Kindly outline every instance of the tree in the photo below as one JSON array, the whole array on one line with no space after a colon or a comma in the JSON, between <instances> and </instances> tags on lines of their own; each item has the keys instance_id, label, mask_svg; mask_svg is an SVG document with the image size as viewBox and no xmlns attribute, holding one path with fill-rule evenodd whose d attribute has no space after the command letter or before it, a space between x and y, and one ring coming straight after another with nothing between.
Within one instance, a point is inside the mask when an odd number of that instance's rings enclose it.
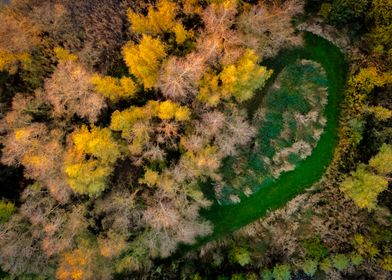
<instances>
[{"instance_id":1,"label":"tree","mask_svg":"<svg viewBox=\"0 0 392 280\"><path fill-rule=\"evenodd\" d=\"M391 272L392 270L392 255L386 255L383 259L381 263L381 267L385 270Z\"/></svg>"},{"instance_id":2,"label":"tree","mask_svg":"<svg viewBox=\"0 0 392 280\"><path fill-rule=\"evenodd\" d=\"M116 111L112 114L112 118L110 128L115 131L121 131L122 138L127 139L130 155L135 157L134 162L140 165L144 159L153 160L162 160L166 154L165 150L159 147L177 149L176 139L178 135L179 126L182 123L190 120L190 111L188 107L180 105L169 100L161 102L150 100L147 104L142 107L131 107L121 112Z\"/></svg>"},{"instance_id":3,"label":"tree","mask_svg":"<svg viewBox=\"0 0 392 280\"><path fill-rule=\"evenodd\" d=\"M114 257L118 257L121 253L127 249L128 244L126 240L126 236L116 233L115 231L109 230L106 237L102 237L98 238L98 244L100 252L100 253L103 257L113 259Z\"/></svg>"},{"instance_id":4,"label":"tree","mask_svg":"<svg viewBox=\"0 0 392 280\"><path fill-rule=\"evenodd\" d=\"M175 119L178 121L186 121L190 119L190 111L187 107L183 106L180 106L175 103L168 100L168 101L161 102L159 103L159 107L157 115L160 119L164 120L171 119Z\"/></svg>"},{"instance_id":5,"label":"tree","mask_svg":"<svg viewBox=\"0 0 392 280\"><path fill-rule=\"evenodd\" d=\"M117 159L121 157L120 146L114 139L111 132L108 128L98 128L93 126L90 131L86 126L82 126L79 130L77 130L71 135L72 145L67 151L65 158L65 169L70 187L77 193L82 194L87 194L91 196L98 196L107 186L108 177L112 172Z\"/></svg>"},{"instance_id":6,"label":"tree","mask_svg":"<svg viewBox=\"0 0 392 280\"><path fill-rule=\"evenodd\" d=\"M341 27L346 24L350 22L360 21L360 19L364 17L365 13L368 11L369 5L371 1L367 0L354 1L350 0L334 0L332 5L332 9L329 15L329 19L338 26Z\"/></svg>"},{"instance_id":7,"label":"tree","mask_svg":"<svg viewBox=\"0 0 392 280\"><path fill-rule=\"evenodd\" d=\"M375 208L377 204L377 195L387 188L388 184L387 180L377 175L375 175L368 171L367 170L365 165L360 165L354 173L343 182L341 186L341 190L346 193L349 197L353 199L356 204L361 208L366 208L370 210Z\"/></svg>"},{"instance_id":8,"label":"tree","mask_svg":"<svg viewBox=\"0 0 392 280\"><path fill-rule=\"evenodd\" d=\"M360 70L358 74L351 78L348 85L357 91L366 95L372 92L375 87L382 87L392 81L392 73L388 72L383 73L375 67L367 67Z\"/></svg>"},{"instance_id":9,"label":"tree","mask_svg":"<svg viewBox=\"0 0 392 280\"><path fill-rule=\"evenodd\" d=\"M187 31L181 23L175 19L177 12L177 5L169 0L158 0L155 8L150 4L148 8L148 12L146 16L140 15L140 13L134 12L132 10L128 10L128 18L131 24L131 30L136 33L141 33L154 36L155 35L159 35L168 32L173 32L175 35L175 39L178 44L183 44L186 40L192 36L192 33Z\"/></svg>"},{"instance_id":10,"label":"tree","mask_svg":"<svg viewBox=\"0 0 392 280\"><path fill-rule=\"evenodd\" d=\"M385 121L391 118L392 116L392 110L390 110L384 107L380 106L368 106L366 110L368 111L366 112L372 113L377 120L381 121Z\"/></svg>"},{"instance_id":11,"label":"tree","mask_svg":"<svg viewBox=\"0 0 392 280\"><path fill-rule=\"evenodd\" d=\"M175 101L185 101L191 99L197 92L197 84L200 79L205 68L203 57L197 54L192 53L184 58L173 57L169 58L162 68L159 77L158 86L164 96Z\"/></svg>"},{"instance_id":12,"label":"tree","mask_svg":"<svg viewBox=\"0 0 392 280\"><path fill-rule=\"evenodd\" d=\"M304 261L301 266L305 274L309 276L314 276L317 270L318 264L316 260L312 260L311 259Z\"/></svg>"},{"instance_id":13,"label":"tree","mask_svg":"<svg viewBox=\"0 0 392 280\"><path fill-rule=\"evenodd\" d=\"M209 71L203 75L203 77L200 82L200 88L198 94L197 99L205 103L210 106L217 106L219 102L220 102L222 97L221 94L221 90L219 86L219 76L214 73L215 72Z\"/></svg>"},{"instance_id":14,"label":"tree","mask_svg":"<svg viewBox=\"0 0 392 280\"><path fill-rule=\"evenodd\" d=\"M244 266L251 263L251 257L249 252L247 248L243 247L235 247L229 251L229 260L234 263L238 263L242 266Z\"/></svg>"},{"instance_id":15,"label":"tree","mask_svg":"<svg viewBox=\"0 0 392 280\"><path fill-rule=\"evenodd\" d=\"M60 45L73 53L77 53L82 63L98 70L101 72L106 72L117 56L118 51L126 40L127 36L126 32L128 23L123 6L124 2L115 0L92 0L88 2L67 0L61 1L16 0L10 5L21 17L31 19L39 28L43 45Z\"/></svg>"},{"instance_id":16,"label":"tree","mask_svg":"<svg viewBox=\"0 0 392 280\"><path fill-rule=\"evenodd\" d=\"M70 118L75 114L82 118L86 118L92 123L96 121L101 110L105 105L104 100L102 96L94 92L91 82L91 74L82 66L71 60L61 61L50 79L45 82L45 90L49 101L53 106L55 116Z\"/></svg>"},{"instance_id":17,"label":"tree","mask_svg":"<svg viewBox=\"0 0 392 280\"><path fill-rule=\"evenodd\" d=\"M220 166L223 155L219 153L219 150L217 146L206 145L196 152L188 151L183 156L180 161L180 166L183 168L184 176L191 178L205 178L210 177L216 179L220 177L215 173Z\"/></svg>"},{"instance_id":18,"label":"tree","mask_svg":"<svg viewBox=\"0 0 392 280\"><path fill-rule=\"evenodd\" d=\"M138 241L150 250L150 254L163 257L170 255L175 249L179 242L190 244L194 242L197 236L204 236L211 233L211 223L200 218L198 213L201 206L197 201L189 201L184 193L167 193L162 190L160 190L155 193L152 201L143 214L143 219L151 228L148 234Z\"/></svg>"},{"instance_id":19,"label":"tree","mask_svg":"<svg viewBox=\"0 0 392 280\"><path fill-rule=\"evenodd\" d=\"M350 256L351 262L354 266L356 266L360 265L364 262L364 258L359 254L355 253Z\"/></svg>"},{"instance_id":20,"label":"tree","mask_svg":"<svg viewBox=\"0 0 392 280\"><path fill-rule=\"evenodd\" d=\"M0 71L7 71L11 73L12 74L17 72L17 70L18 62L22 62L24 63L28 62L30 58L28 54L26 53L13 54L0 49Z\"/></svg>"},{"instance_id":21,"label":"tree","mask_svg":"<svg viewBox=\"0 0 392 280\"><path fill-rule=\"evenodd\" d=\"M2 224L6 222L10 219L12 215L16 210L14 203L1 199L0 202L0 224Z\"/></svg>"},{"instance_id":22,"label":"tree","mask_svg":"<svg viewBox=\"0 0 392 280\"><path fill-rule=\"evenodd\" d=\"M242 32L241 37L241 43L247 47L256 51L256 53L262 57L271 57L278 53L279 50L285 46L292 45L299 45L302 41L300 36L296 35L291 23L293 16L302 13L304 4L302 1L294 0L290 0L283 3L276 2L275 4L268 3L264 1L259 1L258 5L252 7L241 14L238 21L239 29Z\"/></svg>"},{"instance_id":23,"label":"tree","mask_svg":"<svg viewBox=\"0 0 392 280\"><path fill-rule=\"evenodd\" d=\"M256 129L250 125L247 119L246 114L244 111L236 109L233 106L228 108L224 126L220 133L216 135L216 144L218 145L220 153L225 156L230 155L235 155L239 146L243 146L247 145L256 134Z\"/></svg>"},{"instance_id":24,"label":"tree","mask_svg":"<svg viewBox=\"0 0 392 280\"><path fill-rule=\"evenodd\" d=\"M176 103L169 100L161 102L150 100L145 106L141 107L131 107L121 112L116 110L112 115L111 129L115 131L122 131L122 135L125 139L132 131L133 126L140 121L148 121L154 117L158 117L162 120L175 120L179 122L186 121L190 119L190 110L186 106L182 106Z\"/></svg>"},{"instance_id":25,"label":"tree","mask_svg":"<svg viewBox=\"0 0 392 280\"><path fill-rule=\"evenodd\" d=\"M143 209L140 209L137 204L138 195L140 190L135 190L131 192L128 188L123 188L123 189L110 192L107 196L100 197L94 204L94 215L103 217L101 223L103 232L108 233L109 231L113 231L113 233L128 237L135 230L140 229L143 225L141 218Z\"/></svg>"},{"instance_id":26,"label":"tree","mask_svg":"<svg viewBox=\"0 0 392 280\"><path fill-rule=\"evenodd\" d=\"M255 90L263 86L268 78L271 76L272 72L271 70L267 70L266 67L259 66L258 63L259 57L252 51L248 49L235 65L231 65L225 66L220 74L220 78L222 82L222 95L225 96L230 95L234 96L237 102L241 102L245 101L249 99L253 96Z\"/></svg>"},{"instance_id":27,"label":"tree","mask_svg":"<svg viewBox=\"0 0 392 280\"><path fill-rule=\"evenodd\" d=\"M0 225L0 263L2 270L16 276L20 276L28 274L34 274L44 276L51 276L51 269L48 267L53 264L46 255L40 248L40 231L32 231L31 225L29 224L28 220L16 212L7 223Z\"/></svg>"},{"instance_id":28,"label":"tree","mask_svg":"<svg viewBox=\"0 0 392 280\"><path fill-rule=\"evenodd\" d=\"M349 264L350 264L350 260L349 259L346 255L342 254L337 254L332 257L332 263L335 268L339 271L342 271L348 268Z\"/></svg>"},{"instance_id":29,"label":"tree","mask_svg":"<svg viewBox=\"0 0 392 280\"><path fill-rule=\"evenodd\" d=\"M151 187L156 185L158 183L159 179L159 173L155 171L148 168L147 168L144 175L144 178L140 179L139 180L140 183L143 183Z\"/></svg>"},{"instance_id":30,"label":"tree","mask_svg":"<svg viewBox=\"0 0 392 280\"><path fill-rule=\"evenodd\" d=\"M111 279L111 275L112 271L107 262L100 254L96 244L95 240L89 240L93 238L85 238L79 240L79 246L75 249L66 253L62 254L60 259L60 263L57 269L56 274L57 279L62 280L66 280L70 279L77 280L104 279Z\"/></svg>"},{"instance_id":31,"label":"tree","mask_svg":"<svg viewBox=\"0 0 392 280\"><path fill-rule=\"evenodd\" d=\"M19 61L26 62L29 58L29 53L35 46L39 44L41 40L39 36L40 30L37 24L33 22L30 18L24 16L18 11L14 9L14 5L11 4L9 7L2 8L0 11L0 18L2 19L2 23L0 27L0 71L9 71L13 74L17 69L17 65Z\"/></svg>"},{"instance_id":32,"label":"tree","mask_svg":"<svg viewBox=\"0 0 392 280\"><path fill-rule=\"evenodd\" d=\"M202 17L205 27L199 38L199 42L197 42L199 54L204 57L205 61L212 65L216 64L219 60L222 60L223 64L230 64L236 61L242 53L241 40L237 33L232 28L236 22L236 18L238 3L236 0L230 1L219 1L211 3L202 13Z\"/></svg>"},{"instance_id":33,"label":"tree","mask_svg":"<svg viewBox=\"0 0 392 280\"><path fill-rule=\"evenodd\" d=\"M87 229L90 224L86 217L87 212L87 208L83 205L78 204L70 206L68 210L60 207L56 200L50 197L44 187L37 183L27 187L22 194L23 204L19 211L31 224L31 232L40 231L39 241L41 251L48 257L53 257L65 251L72 249L76 244L76 238L86 233Z\"/></svg>"},{"instance_id":34,"label":"tree","mask_svg":"<svg viewBox=\"0 0 392 280\"><path fill-rule=\"evenodd\" d=\"M139 44L136 45L131 41L126 44L123 49L123 54L126 65L128 66L131 73L140 79L146 89L150 89L156 87L158 76L159 69L162 61L166 56L165 47L159 39L155 39L148 35L143 35L143 36Z\"/></svg>"},{"instance_id":35,"label":"tree","mask_svg":"<svg viewBox=\"0 0 392 280\"><path fill-rule=\"evenodd\" d=\"M55 55L58 60L67 61L75 61L79 58L74 54L71 54L70 51L65 49L61 47L55 47L54 50Z\"/></svg>"},{"instance_id":36,"label":"tree","mask_svg":"<svg viewBox=\"0 0 392 280\"><path fill-rule=\"evenodd\" d=\"M179 45L183 44L186 40L193 37L193 33L189 31L186 30L184 26L180 23L176 23L173 28L173 31L175 35L175 39L177 44Z\"/></svg>"},{"instance_id":37,"label":"tree","mask_svg":"<svg viewBox=\"0 0 392 280\"><path fill-rule=\"evenodd\" d=\"M233 1L229 0L230 1L224 1L215 3L211 3L202 13L202 18L205 25L205 29L207 33L220 35L218 37L225 38L228 31L232 26L235 22L235 17L237 13L237 1Z\"/></svg>"},{"instance_id":38,"label":"tree","mask_svg":"<svg viewBox=\"0 0 392 280\"><path fill-rule=\"evenodd\" d=\"M390 178L385 176L392 173L391 156L392 158L392 146L384 144L380 149L377 155L371 158L368 166L374 170L371 170L364 164L359 165L356 171L351 173L351 176L346 178L341 185L341 190L347 194L360 208L366 208L369 210L375 209L377 205L377 196L383 191L387 189Z\"/></svg>"},{"instance_id":39,"label":"tree","mask_svg":"<svg viewBox=\"0 0 392 280\"><path fill-rule=\"evenodd\" d=\"M132 79L128 77L123 77L119 79L108 76L102 77L98 75L93 75L91 81L95 88L96 92L108 98L113 102L116 102L123 99L129 99L135 96L136 90L136 86Z\"/></svg>"},{"instance_id":40,"label":"tree","mask_svg":"<svg viewBox=\"0 0 392 280\"><path fill-rule=\"evenodd\" d=\"M168 0L157 0L156 10L151 4L148 8L147 16L140 15L140 13L134 12L132 10L128 10L128 18L131 23L131 31L141 33L152 35L156 35L171 30L175 24L175 19L177 7L176 4Z\"/></svg>"},{"instance_id":41,"label":"tree","mask_svg":"<svg viewBox=\"0 0 392 280\"><path fill-rule=\"evenodd\" d=\"M19 53L23 53L28 52L36 45L40 43L41 39L39 38L40 28L31 18L24 16L22 12L15 5L11 4L11 5L0 10L0 15L2 19L2 23L0 30L0 49L14 54Z\"/></svg>"},{"instance_id":42,"label":"tree","mask_svg":"<svg viewBox=\"0 0 392 280\"><path fill-rule=\"evenodd\" d=\"M211 106L215 106L220 102L224 100L228 101L233 97L238 102L242 102L250 99L253 95L256 89L263 86L268 78L271 76L272 72L264 67L258 65L258 57L253 51L247 50L236 64L232 64L225 66L220 74L216 75L211 72L207 72L200 83L200 91L198 97L198 99L206 103Z\"/></svg>"},{"instance_id":43,"label":"tree","mask_svg":"<svg viewBox=\"0 0 392 280\"><path fill-rule=\"evenodd\" d=\"M376 173L385 176L392 173L392 145L383 144L381 147L379 152L375 156L370 159L369 164L370 167L375 169Z\"/></svg>"},{"instance_id":44,"label":"tree","mask_svg":"<svg viewBox=\"0 0 392 280\"><path fill-rule=\"evenodd\" d=\"M183 9L186 14L200 14L202 11L202 7L199 5L198 0L184 0L183 3Z\"/></svg>"},{"instance_id":45,"label":"tree","mask_svg":"<svg viewBox=\"0 0 392 280\"><path fill-rule=\"evenodd\" d=\"M374 243L370 240L365 238L363 235L359 234L355 234L354 237L354 246L355 250L359 253L360 256L363 256L371 260L375 260L375 258L379 255L380 251Z\"/></svg>"},{"instance_id":46,"label":"tree","mask_svg":"<svg viewBox=\"0 0 392 280\"><path fill-rule=\"evenodd\" d=\"M289 265L283 264L279 264L274 267L273 272L274 279L279 280L290 280L291 278L291 271Z\"/></svg>"},{"instance_id":47,"label":"tree","mask_svg":"<svg viewBox=\"0 0 392 280\"><path fill-rule=\"evenodd\" d=\"M391 21L392 19L390 11L392 7L390 1L384 0L375 0L371 2L371 11L367 14L370 21L374 23L371 30L370 35L373 40L373 44L375 48L381 48L382 51L388 54L389 58L391 58L392 40L392 34Z\"/></svg>"},{"instance_id":48,"label":"tree","mask_svg":"<svg viewBox=\"0 0 392 280\"><path fill-rule=\"evenodd\" d=\"M102 0L78 1L66 0L61 2L65 7L64 17L66 18L66 24L60 24L58 29L55 31L60 41L65 42L64 46L75 52L79 52L80 60L85 64L96 69L102 73L107 73L111 66L118 58L118 52L126 41L128 37L127 31L128 23L124 6L126 2L115 0ZM132 1L130 5L138 6L140 1ZM54 9L51 9L52 14Z\"/></svg>"},{"instance_id":49,"label":"tree","mask_svg":"<svg viewBox=\"0 0 392 280\"><path fill-rule=\"evenodd\" d=\"M52 196L62 203L66 202L70 196L70 190L66 183L65 176L62 164L64 153L64 149L61 143L63 132L58 129L54 129L49 131L45 125L41 123L35 123L22 127L17 127L18 123L12 123L12 118L8 118L10 127L15 126L5 138L2 159L3 164L12 165L22 164L25 168L24 171L27 178L33 179L38 181L47 187L50 191ZM12 112L8 117L14 117Z\"/></svg>"}]
</instances>

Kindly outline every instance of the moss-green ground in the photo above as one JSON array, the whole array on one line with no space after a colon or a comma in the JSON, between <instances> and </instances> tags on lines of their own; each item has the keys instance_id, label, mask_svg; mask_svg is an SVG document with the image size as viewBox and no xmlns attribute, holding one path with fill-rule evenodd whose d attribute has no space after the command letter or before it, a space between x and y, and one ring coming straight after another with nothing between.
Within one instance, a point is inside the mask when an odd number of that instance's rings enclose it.
<instances>
[{"instance_id":1,"label":"moss-green ground","mask_svg":"<svg viewBox=\"0 0 392 280\"><path fill-rule=\"evenodd\" d=\"M224 183L216 189L217 200L223 205L233 204L233 200L237 200L258 191L266 182L276 179L283 172L294 170L297 165L308 156L311 151L317 144L324 127L324 114L327 97L328 80L325 72L320 64L313 61L302 59L288 65L280 72L273 86L267 88L265 96L256 98L264 100L258 117L253 117L254 126L258 128L258 132L252 147L244 147L243 151L235 156L231 156L225 159L221 169ZM298 121L301 117L303 121Z\"/></svg>"},{"instance_id":2,"label":"moss-green ground","mask_svg":"<svg viewBox=\"0 0 392 280\"><path fill-rule=\"evenodd\" d=\"M338 141L338 130L340 106L346 79L347 65L344 56L338 48L326 40L310 33L305 33L305 46L301 48L289 49L282 51L272 60L263 62L270 68L274 70L274 74L264 90L257 93L254 100L250 102L249 110L251 115L260 106L265 90L272 85L280 71L287 65L293 63L299 59L307 59L315 61L321 64L326 72L328 80L328 103L325 109L325 115L327 122L320 140L310 156L299 164L295 170L282 174L278 180L265 182L258 192L247 198L243 198L240 204L222 206L215 202L211 208L202 212L202 216L214 223L214 230L212 234L199 240L196 244L182 248L186 250L197 247L211 240L222 237L265 215L269 211L283 206L290 200L301 193L320 179L333 158L334 149Z\"/></svg>"}]
</instances>

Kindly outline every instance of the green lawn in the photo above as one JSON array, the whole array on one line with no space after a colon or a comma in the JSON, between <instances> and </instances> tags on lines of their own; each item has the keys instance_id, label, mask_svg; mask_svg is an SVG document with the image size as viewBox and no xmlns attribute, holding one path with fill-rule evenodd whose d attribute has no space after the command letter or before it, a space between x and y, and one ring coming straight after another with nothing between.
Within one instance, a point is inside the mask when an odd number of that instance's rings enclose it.
<instances>
[{"instance_id":1,"label":"green lawn","mask_svg":"<svg viewBox=\"0 0 392 280\"><path fill-rule=\"evenodd\" d=\"M298 59L309 59L320 63L326 71L328 80L328 103L325 109L325 115L328 120L323 133L317 145L307 159L301 162L295 170L281 175L278 180L266 183L254 194L248 198L242 198L241 203L232 205L222 206L215 202L210 209L202 212L202 216L214 223L214 232L205 238L199 239L197 243L191 246L183 246L181 251L195 248L211 240L222 237L240 228L265 215L267 211L276 209L283 206L290 200L301 193L320 179L333 158L334 149L338 141L337 133L339 121L340 103L343 98L343 91L346 79L347 65L343 55L339 49L328 41L310 33L305 33L305 46L300 48L284 50L273 59L264 62L269 68L274 70L274 74L267 86L271 86L277 75L286 65L293 63ZM256 94L249 107L250 115L260 106L265 89Z\"/></svg>"}]
</instances>

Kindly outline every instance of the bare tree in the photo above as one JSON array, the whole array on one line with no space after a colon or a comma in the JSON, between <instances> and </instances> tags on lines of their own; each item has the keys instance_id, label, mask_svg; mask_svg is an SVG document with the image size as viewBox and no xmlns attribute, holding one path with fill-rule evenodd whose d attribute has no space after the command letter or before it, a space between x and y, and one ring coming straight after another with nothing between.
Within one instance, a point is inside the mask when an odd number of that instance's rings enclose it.
<instances>
[{"instance_id":1,"label":"bare tree","mask_svg":"<svg viewBox=\"0 0 392 280\"><path fill-rule=\"evenodd\" d=\"M251 8L249 12L244 12L238 20L239 30L243 32L243 36L242 41L244 45L253 49L258 50L259 55L268 57L275 55L281 48L291 44L298 44L302 42L301 37L294 34L294 30L291 23L292 17L303 12L303 1L299 0L288 0L290 1L285 1L281 4L268 4L264 1L260 1L258 5Z\"/></svg>"},{"instance_id":2,"label":"bare tree","mask_svg":"<svg viewBox=\"0 0 392 280\"><path fill-rule=\"evenodd\" d=\"M17 276L21 276L27 274L50 275L50 260L40 248L40 243L36 241L41 239L42 231L36 229L32 230L28 221L21 214L16 214L5 224L0 224L0 263L3 270Z\"/></svg>"},{"instance_id":3,"label":"bare tree","mask_svg":"<svg viewBox=\"0 0 392 280\"><path fill-rule=\"evenodd\" d=\"M91 74L82 66L73 61L61 61L50 79L45 82L45 90L47 94L47 98L53 106L55 116L70 118L75 114L81 117L85 117L92 123L96 121L101 110L105 105L103 96L98 94L94 93L92 84L91 83Z\"/></svg>"},{"instance_id":4,"label":"bare tree","mask_svg":"<svg viewBox=\"0 0 392 280\"><path fill-rule=\"evenodd\" d=\"M211 224L199 217L199 212L201 205L195 201L192 202L187 199L185 193L179 193L170 195L162 191L158 191L154 196L153 205L150 205L145 211L143 217L147 224L151 226L151 231L147 245L151 251L157 251L158 255L165 257L171 254L175 249L178 243L181 242L190 244L194 242L197 236L204 236L211 233L212 229Z\"/></svg>"},{"instance_id":5,"label":"bare tree","mask_svg":"<svg viewBox=\"0 0 392 280\"><path fill-rule=\"evenodd\" d=\"M37 24L33 22L30 18L24 15L17 6L15 2L22 2L20 1L13 1L10 5L5 7L0 10L1 25L0 26L0 49L12 53L17 53L28 52L35 46L41 42L39 35L40 30ZM29 11L31 12L31 8Z\"/></svg>"},{"instance_id":6,"label":"bare tree","mask_svg":"<svg viewBox=\"0 0 392 280\"><path fill-rule=\"evenodd\" d=\"M162 68L159 78L158 85L165 97L177 101L183 101L188 100L196 94L197 90L196 86L202 75L205 69L204 58L196 53L192 53L184 58L171 57Z\"/></svg>"},{"instance_id":7,"label":"bare tree","mask_svg":"<svg viewBox=\"0 0 392 280\"><path fill-rule=\"evenodd\" d=\"M250 141L256 134L256 129L249 124L246 117L246 112L233 108L232 107L226 117L225 123L225 127L221 131L221 132L216 138L216 142L219 147L220 152L225 156L230 155L234 155L238 152L238 147L247 145Z\"/></svg>"}]
</instances>

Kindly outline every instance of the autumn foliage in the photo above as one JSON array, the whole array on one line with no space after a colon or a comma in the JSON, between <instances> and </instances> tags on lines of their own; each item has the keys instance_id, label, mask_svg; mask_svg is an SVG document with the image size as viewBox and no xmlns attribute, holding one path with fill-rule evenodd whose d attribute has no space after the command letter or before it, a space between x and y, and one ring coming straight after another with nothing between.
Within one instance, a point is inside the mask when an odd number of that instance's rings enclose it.
<instances>
[{"instance_id":1,"label":"autumn foliage","mask_svg":"<svg viewBox=\"0 0 392 280\"><path fill-rule=\"evenodd\" d=\"M273 15L282 15L282 27L289 36L286 41L279 37L281 46L274 46L274 52L290 43L297 42L288 21L299 10L280 11L277 6L269 7L263 3L252 5L233 0L215 1L184 0L132 1L62 1L14 0L8 7L0 9L0 72L5 70L24 86L30 78L36 78L35 86L12 94L11 107L5 111L1 122L2 164L22 166L26 181L19 210L0 225L0 263L3 269L16 277L41 273L43 277L62 279L112 279L113 274L148 269L152 259L171 255L180 243L191 244L198 238L212 233L213 225L199 214L211 205L200 185L205 182L224 183L220 168L224 159L238 154L239 150L250 146L256 132L241 104L252 99L256 91L264 87L273 72L260 64L268 49L260 47L265 32L281 32L271 23ZM255 27L245 19L251 17L257 20ZM264 30L262 35L256 29L262 26ZM265 46L273 45L268 39ZM256 41L248 39L257 35Z\"/></svg>"}]
</instances>

